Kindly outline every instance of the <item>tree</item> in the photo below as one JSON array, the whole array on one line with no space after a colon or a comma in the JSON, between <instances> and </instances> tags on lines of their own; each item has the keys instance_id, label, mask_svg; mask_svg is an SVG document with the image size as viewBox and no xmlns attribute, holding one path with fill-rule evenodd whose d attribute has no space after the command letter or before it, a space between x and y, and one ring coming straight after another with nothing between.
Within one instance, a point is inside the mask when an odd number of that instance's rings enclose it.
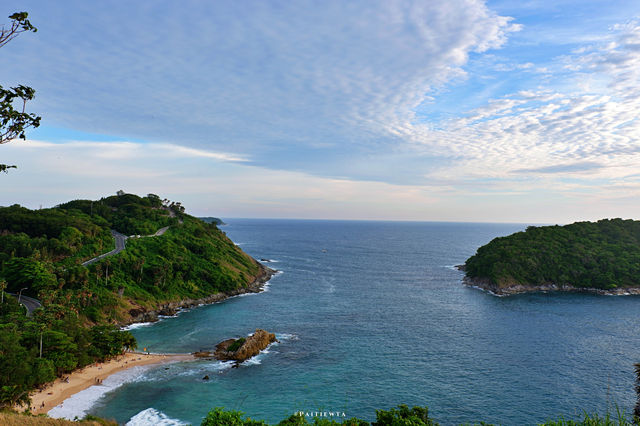
<instances>
[{"instance_id":1,"label":"tree","mask_svg":"<svg viewBox=\"0 0 640 426\"><path fill-rule=\"evenodd\" d=\"M265 421L257 421L250 418L242 419L243 413L239 411L225 411L224 408L216 407L208 413L206 417L202 420L201 426L266 426Z\"/></svg>"},{"instance_id":2,"label":"tree","mask_svg":"<svg viewBox=\"0 0 640 426\"><path fill-rule=\"evenodd\" d=\"M35 114L26 112L26 103L34 98L35 94L35 90L30 87L22 85L5 89L0 84L0 144L6 143L17 138L26 139L25 134L25 130L30 127L38 128L41 118ZM12 21L9 28L2 27L0 31L0 48L16 37L21 33L29 31L34 32L38 30L28 21L28 12L18 12L8 16ZM13 165L0 164L0 171L7 172L7 169L17 167Z\"/></svg>"},{"instance_id":3,"label":"tree","mask_svg":"<svg viewBox=\"0 0 640 426\"><path fill-rule=\"evenodd\" d=\"M34 27L27 18L29 14L26 12L18 12L13 14L8 18L12 20L11 25L9 29L5 29L4 25L0 31L0 48L6 44L13 39L19 34L23 32L28 31L37 32L37 28Z\"/></svg>"}]
</instances>

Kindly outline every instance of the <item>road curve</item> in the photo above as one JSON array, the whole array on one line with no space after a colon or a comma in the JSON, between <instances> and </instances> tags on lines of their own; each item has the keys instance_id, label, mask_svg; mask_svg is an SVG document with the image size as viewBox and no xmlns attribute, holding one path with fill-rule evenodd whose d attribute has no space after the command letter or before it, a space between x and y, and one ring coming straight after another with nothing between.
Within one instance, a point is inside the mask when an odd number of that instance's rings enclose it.
<instances>
[{"instance_id":1,"label":"road curve","mask_svg":"<svg viewBox=\"0 0 640 426\"><path fill-rule=\"evenodd\" d=\"M115 240L115 249L86 261L81 264L83 266L87 266L104 258L119 253L125 249L126 243L128 237L114 230L110 231ZM23 295L18 296L18 294L6 293L20 300L20 303L26 307L28 316L32 315L33 311L41 307L41 303L36 299ZM154 234L148 236L148 237L161 236L168 230L169 226L161 228Z\"/></svg>"},{"instance_id":2,"label":"road curve","mask_svg":"<svg viewBox=\"0 0 640 426\"><path fill-rule=\"evenodd\" d=\"M124 250L126 244L126 240L128 237L114 230L111 230L111 233L115 240L115 249L107 253L105 253L92 259L86 261L81 264L83 266L87 266L104 258L108 256L114 255Z\"/></svg>"},{"instance_id":3,"label":"road curve","mask_svg":"<svg viewBox=\"0 0 640 426\"><path fill-rule=\"evenodd\" d=\"M40 302L36 299L23 295L18 296L20 295L10 293L6 293L9 294L17 299L19 298L21 304L25 306L27 310L27 316L31 316L34 310L41 307L42 306Z\"/></svg>"},{"instance_id":4,"label":"road curve","mask_svg":"<svg viewBox=\"0 0 640 426\"><path fill-rule=\"evenodd\" d=\"M126 245L126 240L129 238L140 238L141 236L134 236L128 237L114 230L111 230L111 233L115 240L115 249L109 252L96 257L86 261L81 264L83 266L87 266L104 258L110 256L114 255L124 250ZM171 226L166 226L159 229L154 234L142 236L142 237L154 237L163 235L169 228Z\"/></svg>"},{"instance_id":5,"label":"road curve","mask_svg":"<svg viewBox=\"0 0 640 426\"><path fill-rule=\"evenodd\" d=\"M165 227L159 229L155 234L151 235L152 236L160 236L164 234L169 228L169 226L165 226Z\"/></svg>"}]
</instances>

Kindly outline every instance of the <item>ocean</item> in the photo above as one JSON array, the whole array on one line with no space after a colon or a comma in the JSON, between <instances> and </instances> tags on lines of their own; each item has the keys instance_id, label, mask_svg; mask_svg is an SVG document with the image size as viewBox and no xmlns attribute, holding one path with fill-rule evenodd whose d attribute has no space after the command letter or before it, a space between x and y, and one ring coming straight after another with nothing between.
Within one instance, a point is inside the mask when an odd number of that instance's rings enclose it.
<instances>
[{"instance_id":1,"label":"ocean","mask_svg":"<svg viewBox=\"0 0 640 426\"><path fill-rule=\"evenodd\" d=\"M525 229L527 224L493 224L235 219L220 228L247 253L280 271L260 294L232 298L219 304L199 307L153 324L132 328L141 348L145 347L151 352L188 352L213 348L221 339L248 335L259 327L275 333L280 341L238 368L216 360L172 364L121 373L65 402L59 414L72 418L90 413L132 425L160 424L164 425L199 424L209 410L217 406L240 411L253 418L275 423L297 412L339 420L352 417L375 420L375 409L389 409L400 404L428 406L430 416L444 425L483 421L508 425L532 424L559 417L574 418L584 412L631 411L635 402L633 364L640 361L640 299L636 296L600 296L588 294L530 294L500 298L462 284L462 273L454 268L491 239Z\"/></svg>"}]
</instances>

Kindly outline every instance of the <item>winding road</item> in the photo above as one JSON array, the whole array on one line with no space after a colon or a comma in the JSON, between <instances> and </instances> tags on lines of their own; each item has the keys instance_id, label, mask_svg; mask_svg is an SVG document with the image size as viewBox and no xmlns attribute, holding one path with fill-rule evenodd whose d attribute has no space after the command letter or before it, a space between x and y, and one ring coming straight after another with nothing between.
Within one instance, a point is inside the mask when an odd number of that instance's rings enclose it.
<instances>
[{"instance_id":1,"label":"winding road","mask_svg":"<svg viewBox=\"0 0 640 426\"><path fill-rule=\"evenodd\" d=\"M110 231L115 240L115 249L86 261L81 264L83 266L87 266L104 258L119 253L125 249L126 245L126 241L129 237L114 230ZM6 293L18 299L19 298L20 303L26 307L28 316L32 315L33 311L42 306L38 300L24 295L20 295L10 293ZM165 227L161 228L153 234L140 237L130 237L132 238L153 237L162 235L169 229L169 225Z\"/></svg>"},{"instance_id":2,"label":"winding road","mask_svg":"<svg viewBox=\"0 0 640 426\"><path fill-rule=\"evenodd\" d=\"M81 264L83 266L87 266L104 258L110 256L114 255L124 250L126 245L126 240L129 238L141 238L161 236L168 230L170 226L165 226L165 227L158 229L154 234L141 236L131 236L129 237L114 230L111 230L111 233L115 240L115 249L113 250L86 261Z\"/></svg>"},{"instance_id":3,"label":"winding road","mask_svg":"<svg viewBox=\"0 0 640 426\"><path fill-rule=\"evenodd\" d=\"M20 304L24 305L26 307L28 316L31 316L34 310L42 306L40 302L37 300L33 298L23 295L18 296L20 295L9 293L5 294L9 294L17 299L19 298Z\"/></svg>"},{"instance_id":4,"label":"winding road","mask_svg":"<svg viewBox=\"0 0 640 426\"><path fill-rule=\"evenodd\" d=\"M87 266L104 258L110 256L114 255L124 250L126 245L126 240L128 237L114 230L111 230L111 233L115 240L115 249L111 251L98 256L92 259L86 261L81 264L83 266Z\"/></svg>"}]
</instances>

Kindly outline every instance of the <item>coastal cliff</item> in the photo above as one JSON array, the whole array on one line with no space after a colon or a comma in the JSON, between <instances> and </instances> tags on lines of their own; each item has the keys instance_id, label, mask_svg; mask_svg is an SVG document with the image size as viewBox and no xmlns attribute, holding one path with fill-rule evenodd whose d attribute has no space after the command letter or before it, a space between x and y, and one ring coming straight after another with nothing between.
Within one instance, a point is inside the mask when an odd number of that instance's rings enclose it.
<instances>
[{"instance_id":1,"label":"coastal cliff","mask_svg":"<svg viewBox=\"0 0 640 426\"><path fill-rule=\"evenodd\" d=\"M589 292L608 295L621 295L640 294L640 221L616 219L605 219L597 222L579 222L564 226L527 227L526 231L495 239L483 246L459 268L465 272L463 282L467 285L483 289L497 295L508 295L538 291Z\"/></svg>"},{"instance_id":2,"label":"coastal cliff","mask_svg":"<svg viewBox=\"0 0 640 426\"><path fill-rule=\"evenodd\" d=\"M158 320L160 316L173 316L183 309L188 309L202 305L217 303L238 295L250 293L258 293L262 291L265 285L277 271L261 265L260 272L258 276L250 283L246 287L242 287L229 291L216 293L202 298L194 299L189 298L177 301L165 303L160 305L156 309L133 308L128 312L131 317L120 322L121 327L135 323L146 322L154 322Z\"/></svg>"}]
</instances>

